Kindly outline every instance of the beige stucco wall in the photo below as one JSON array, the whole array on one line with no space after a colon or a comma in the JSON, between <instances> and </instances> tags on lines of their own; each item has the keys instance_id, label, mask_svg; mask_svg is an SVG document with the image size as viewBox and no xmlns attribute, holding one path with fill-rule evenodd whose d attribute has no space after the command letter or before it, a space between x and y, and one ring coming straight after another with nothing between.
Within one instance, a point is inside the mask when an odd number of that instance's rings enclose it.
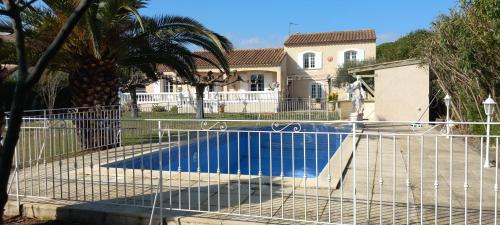
<instances>
[{"instance_id":1,"label":"beige stucco wall","mask_svg":"<svg viewBox=\"0 0 500 225\"><path fill-rule=\"evenodd\" d=\"M286 71L286 60L283 60L282 64L277 66L263 67L232 67L231 70L236 70L238 75L245 81L249 81L252 74L263 74L265 82L264 85L264 91L270 91L270 84L278 82L281 90L283 80L285 80L284 71ZM241 91L250 90L250 85L246 82L235 82L223 87L218 87L218 91ZM155 93L155 90L159 90L155 86L160 84L160 92L164 91L163 90L164 80L159 80L158 82L146 86L146 93ZM174 85L175 87L173 92L189 92L194 93L195 89L188 85ZM210 69L199 69L198 72L201 73L207 73ZM166 72L165 75L175 76L175 73L171 72Z\"/></svg>"},{"instance_id":2,"label":"beige stucco wall","mask_svg":"<svg viewBox=\"0 0 500 225\"><path fill-rule=\"evenodd\" d=\"M426 109L429 103L429 66L411 65L375 70L375 115L377 120L386 121L417 121L422 116L421 121L425 122L429 121L429 113Z\"/></svg>"},{"instance_id":3,"label":"beige stucco wall","mask_svg":"<svg viewBox=\"0 0 500 225\"><path fill-rule=\"evenodd\" d=\"M327 77L330 75L335 76L338 68L342 63L345 51L351 50L362 51L364 55L363 60L374 59L376 56L376 42L362 42L360 43L338 44L305 46L289 47L285 47L285 51L287 54L287 66L286 68L288 77L293 77L295 83L296 78L299 84L293 86L310 84L310 80L318 81L323 83L325 92L328 92L328 88ZM300 53L311 52L321 53L321 68L317 69L302 69L299 65L303 58L298 58ZM296 88L291 92L291 97L307 97L311 94L308 91L310 87L302 86L301 91ZM342 92L342 90L334 90L332 91ZM304 80L309 80L309 82L303 81Z\"/></svg>"}]
</instances>

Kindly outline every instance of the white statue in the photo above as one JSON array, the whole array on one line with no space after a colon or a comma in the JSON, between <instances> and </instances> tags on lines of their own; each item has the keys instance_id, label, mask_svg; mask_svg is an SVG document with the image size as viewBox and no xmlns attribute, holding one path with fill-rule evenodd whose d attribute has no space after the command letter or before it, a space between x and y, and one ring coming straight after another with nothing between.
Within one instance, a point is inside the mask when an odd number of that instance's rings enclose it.
<instances>
[{"instance_id":1,"label":"white statue","mask_svg":"<svg viewBox=\"0 0 500 225\"><path fill-rule=\"evenodd\" d=\"M349 94L350 98L352 102L352 111L351 113L356 115L357 116L363 115L364 107L364 103L363 105L364 100L366 97L366 92L363 90L360 76L358 75L356 81L348 85L346 90Z\"/></svg>"}]
</instances>

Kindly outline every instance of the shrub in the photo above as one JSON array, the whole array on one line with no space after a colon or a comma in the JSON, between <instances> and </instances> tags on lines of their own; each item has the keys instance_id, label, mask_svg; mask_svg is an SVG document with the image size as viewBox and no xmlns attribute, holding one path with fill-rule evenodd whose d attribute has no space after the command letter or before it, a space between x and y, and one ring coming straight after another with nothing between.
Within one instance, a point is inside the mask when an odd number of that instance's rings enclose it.
<instances>
[{"instance_id":1,"label":"shrub","mask_svg":"<svg viewBox=\"0 0 500 225\"><path fill-rule=\"evenodd\" d=\"M172 113L178 113L178 107L176 106L174 106L170 108L169 112Z\"/></svg>"},{"instance_id":2,"label":"shrub","mask_svg":"<svg viewBox=\"0 0 500 225\"><path fill-rule=\"evenodd\" d=\"M338 93L334 92L332 92L328 97L328 101L334 102L338 100Z\"/></svg>"},{"instance_id":3,"label":"shrub","mask_svg":"<svg viewBox=\"0 0 500 225\"><path fill-rule=\"evenodd\" d=\"M164 106L154 105L152 107L152 112L165 112L167 111L165 107Z\"/></svg>"}]
</instances>

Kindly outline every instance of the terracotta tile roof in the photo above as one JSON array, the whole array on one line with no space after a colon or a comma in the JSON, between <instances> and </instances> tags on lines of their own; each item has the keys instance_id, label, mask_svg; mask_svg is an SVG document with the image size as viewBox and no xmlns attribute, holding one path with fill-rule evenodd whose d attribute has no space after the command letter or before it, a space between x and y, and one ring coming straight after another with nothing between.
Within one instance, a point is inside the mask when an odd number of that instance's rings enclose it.
<instances>
[{"instance_id":1,"label":"terracotta tile roof","mask_svg":"<svg viewBox=\"0 0 500 225\"><path fill-rule=\"evenodd\" d=\"M285 56L284 48L263 48L261 49L236 49L233 51L226 54L230 67L247 67L264 66L262 67L271 66L276 66L280 65L282 61ZM214 68L212 65L203 60L197 59L196 62L197 67L203 69ZM216 62L215 58L211 53L204 51L195 52L195 54L209 59ZM170 71L168 68L162 65L158 65L158 71Z\"/></svg>"},{"instance_id":2,"label":"terracotta tile roof","mask_svg":"<svg viewBox=\"0 0 500 225\"><path fill-rule=\"evenodd\" d=\"M227 57L230 66L274 66L279 65L282 61L285 55L284 48L263 48L261 49L237 49L231 52L227 53L226 57ZM197 66L200 68L206 68L213 67L208 63L201 60L197 60ZM215 59L213 55L207 52L196 52L195 54L202 56L215 61Z\"/></svg>"},{"instance_id":3,"label":"terracotta tile roof","mask_svg":"<svg viewBox=\"0 0 500 225\"><path fill-rule=\"evenodd\" d=\"M291 35L285 42L285 46L315 45L319 44L340 43L347 42L376 41L376 36L375 32L372 28L368 30L341 31L333 32L311 33L300 33Z\"/></svg>"}]
</instances>

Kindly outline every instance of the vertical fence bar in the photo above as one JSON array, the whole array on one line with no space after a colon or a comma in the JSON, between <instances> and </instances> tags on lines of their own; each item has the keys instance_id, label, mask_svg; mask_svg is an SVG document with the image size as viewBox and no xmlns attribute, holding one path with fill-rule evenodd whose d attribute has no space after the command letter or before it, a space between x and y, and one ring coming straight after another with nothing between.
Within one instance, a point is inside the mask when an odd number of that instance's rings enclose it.
<instances>
[{"instance_id":1,"label":"vertical fence bar","mask_svg":"<svg viewBox=\"0 0 500 225\"><path fill-rule=\"evenodd\" d=\"M238 130L237 135L237 145L238 149L237 154L238 158L237 163L237 170L238 188L238 214L241 214L241 167L240 163L241 165L240 144L240 136L241 134Z\"/></svg>"},{"instance_id":2,"label":"vertical fence bar","mask_svg":"<svg viewBox=\"0 0 500 225\"><path fill-rule=\"evenodd\" d=\"M159 211L160 217L160 221L164 222L163 221L163 163L162 144L163 132L161 128L161 121L158 121L158 142L159 152L158 150L159 158L159 183L158 181L159 189L159 203L160 207ZM170 138L170 131L168 131L169 140ZM170 150L170 139L169 141L169 152ZM156 205L153 205L153 211L155 206Z\"/></svg>"},{"instance_id":3,"label":"vertical fence bar","mask_svg":"<svg viewBox=\"0 0 500 225\"><path fill-rule=\"evenodd\" d=\"M270 168L269 177L270 195L270 217L272 218L274 213L273 210L273 165L272 160L273 162L272 151L272 134L273 133L269 132L269 154Z\"/></svg>"},{"instance_id":4,"label":"vertical fence bar","mask_svg":"<svg viewBox=\"0 0 500 225\"><path fill-rule=\"evenodd\" d=\"M318 133L315 133L315 163L316 187L316 222L319 222L319 182L318 163ZM330 160L329 156L327 156L328 161Z\"/></svg>"},{"instance_id":5,"label":"vertical fence bar","mask_svg":"<svg viewBox=\"0 0 500 225\"><path fill-rule=\"evenodd\" d=\"M370 159L369 155L370 151L369 144L369 136L367 133L365 137L366 139L366 219L367 219L366 223L370 224L370 177L369 173L370 169L369 165Z\"/></svg>"},{"instance_id":6,"label":"vertical fence bar","mask_svg":"<svg viewBox=\"0 0 500 225\"><path fill-rule=\"evenodd\" d=\"M382 159L382 155L383 151L382 146L382 137L379 133L379 148L380 152L379 159L380 164L379 167L379 206L379 224L383 224L382 215L382 206L383 188L383 180Z\"/></svg>"},{"instance_id":7,"label":"vertical fence bar","mask_svg":"<svg viewBox=\"0 0 500 225\"><path fill-rule=\"evenodd\" d=\"M280 132L280 167L281 171L280 172L281 190L281 218L284 218L284 171L283 148L283 134L284 133Z\"/></svg>"},{"instance_id":8,"label":"vertical fence bar","mask_svg":"<svg viewBox=\"0 0 500 225\"><path fill-rule=\"evenodd\" d=\"M482 212L483 200L483 167L484 167L481 162L480 165L480 194L479 213L479 224L482 224L482 216L483 210ZM483 139L485 137L481 137L480 146L480 159L482 163L483 155L483 150L484 146Z\"/></svg>"},{"instance_id":9,"label":"vertical fence bar","mask_svg":"<svg viewBox=\"0 0 500 225\"><path fill-rule=\"evenodd\" d=\"M191 210L191 172L191 150L190 145L191 147L190 135L190 131L187 131L187 150L188 164L187 168L188 178L188 209Z\"/></svg>"},{"instance_id":10,"label":"vertical fence bar","mask_svg":"<svg viewBox=\"0 0 500 225\"><path fill-rule=\"evenodd\" d=\"M180 136L181 138L180 130L178 130L177 133L177 146L178 164L178 168L177 168L179 180L178 181L178 202L179 209L182 209L181 201L182 197L182 192L181 188L182 182L181 157L181 143ZM189 181L188 182L189 184Z\"/></svg>"},{"instance_id":11,"label":"vertical fence bar","mask_svg":"<svg viewBox=\"0 0 500 225\"><path fill-rule=\"evenodd\" d=\"M345 223L343 221L343 198L344 178L341 173L339 176L340 182L340 187L341 191L340 196L340 222L341 224ZM341 144L340 147L340 163L339 168L340 166L340 171L342 171L343 161L343 148ZM342 140L342 134L339 134L339 144Z\"/></svg>"},{"instance_id":12,"label":"vertical fence bar","mask_svg":"<svg viewBox=\"0 0 500 225\"><path fill-rule=\"evenodd\" d=\"M435 139L435 169L434 174L435 179L434 182L434 201L435 206L434 207L434 211L435 215L434 216L435 224L438 224L438 201L439 197L438 194L439 188L438 173L439 167L438 148L438 136L436 136Z\"/></svg>"},{"instance_id":13,"label":"vertical fence bar","mask_svg":"<svg viewBox=\"0 0 500 225\"><path fill-rule=\"evenodd\" d=\"M396 177L397 179L396 170L396 136L393 136L393 177L392 182L393 180L392 201L392 218L393 224L396 224L395 218L396 216L396 204L395 206L396 199L395 201L396 193Z\"/></svg>"},{"instance_id":14,"label":"vertical fence bar","mask_svg":"<svg viewBox=\"0 0 500 225\"><path fill-rule=\"evenodd\" d=\"M464 148L465 160L464 164L465 162L464 168L465 166L464 179L464 224L467 225L468 221L468 209L467 211L468 205L468 187L469 189L468 180L468 138L466 135L465 139Z\"/></svg>"},{"instance_id":15,"label":"vertical fence bar","mask_svg":"<svg viewBox=\"0 0 500 225\"><path fill-rule=\"evenodd\" d=\"M449 191L449 224L453 224L452 218L453 214L453 192L452 194L453 186L453 136L449 136L449 168L450 166L449 173L450 184Z\"/></svg>"},{"instance_id":16,"label":"vertical fence bar","mask_svg":"<svg viewBox=\"0 0 500 225\"><path fill-rule=\"evenodd\" d=\"M406 223L409 224L410 224L410 202L409 204L410 198L409 200L410 194L411 185L410 178L411 163L410 150L410 136L407 136L407 143L406 141L407 149L407 160L408 164L406 170Z\"/></svg>"},{"instance_id":17,"label":"vertical fence bar","mask_svg":"<svg viewBox=\"0 0 500 225\"><path fill-rule=\"evenodd\" d=\"M293 180L292 187L292 217L295 221L295 147L294 145L295 133L291 133L292 137L291 142L292 140L292 146L291 144L292 150L292 176Z\"/></svg>"},{"instance_id":18,"label":"vertical fence bar","mask_svg":"<svg viewBox=\"0 0 500 225\"><path fill-rule=\"evenodd\" d=\"M330 223L332 222L331 213L331 175L331 171L330 166L331 168L330 161L331 154L330 137L330 133L327 133L327 146L328 160L329 158L327 165L326 164L328 171L328 222Z\"/></svg>"},{"instance_id":19,"label":"vertical fence bar","mask_svg":"<svg viewBox=\"0 0 500 225\"><path fill-rule=\"evenodd\" d=\"M258 170L259 190L259 216L262 216L262 168L261 161L262 157L261 152L261 132L258 132Z\"/></svg>"},{"instance_id":20,"label":"vertical fence bar","mask_svg":"<svg viewBox=\"0 0 500 225\"><path fill-rule=\"evenodd\" d=\"M423 196L423 163L424 145L424 137L425 136L421 135L420 154L420 196ZM420 199L420 224L423 224L423 217L424 219L423 210L423 201L424 200Z\"/></svg>"},{"instance_id":21,"label":"vertical fence bar","mask_svg":"<svg viewBox=\"0 0 500 225\"><path fill-rule=\"evenodd\" d=\"M229 208L231 208L231 175L230 170L231 172L230 164L231 160L230 159L230 132L226 132L226 136L227 154L227 174L228 190L227 188L228 193L227 206ZM238 160L239 162L239 157Z\"/></svg>"},{"instance_id":22,"label":"vertical fence bar","mask_svg":"<svg viewBox=\"0 0 500 225\"><path fill-rule=\"evenodd\" d=\"M496 139L495 164L495 179L494 190L495 194L494 207L494 223L497 224L498 224L498 193L499 189L498 184L498 171L499 149L499 145L498 136Z\"/></svg>"},{"instance_id":23,"label":"vertical fence bar","mask_svg":"<svg viewBox=\"0 0 500 225\"><path fill-rule=\"evenodd\" d=\"M356 130L357 126L356 122L353 121L352 124L352 152L353 158L352 156L353 161L353 165L352 169L353 173L353 190L352 188L353 194L353 224L356 224L357 222L357 208L356 179L356 160L357 156L356 152ZM341 143L341 139L340 142L338 143Z\"/></svg>"},{"instance_id":24,"label":"vertical fence bar","mask_svg":"<svg viewBox=\"0 0 500 225\"><path fill-rule=\"evenodd\" d=\"M303 133L303 171L304 195L304 220L307 221L307 182L306 159L306 133Z\"/></svg>"},{"instance_id":25,"label":"vertical fence bar","mask_svg":"<svg viewBox=\"0 0 500 225\"><path fill-rule=\"evenodd\" d=\"M249 175L248 182L248 205L249 215L251 215L251 148L250 131L248 131L247 134L247 142L248 160L248 177Z\"/></svg>"}]
</instances>

